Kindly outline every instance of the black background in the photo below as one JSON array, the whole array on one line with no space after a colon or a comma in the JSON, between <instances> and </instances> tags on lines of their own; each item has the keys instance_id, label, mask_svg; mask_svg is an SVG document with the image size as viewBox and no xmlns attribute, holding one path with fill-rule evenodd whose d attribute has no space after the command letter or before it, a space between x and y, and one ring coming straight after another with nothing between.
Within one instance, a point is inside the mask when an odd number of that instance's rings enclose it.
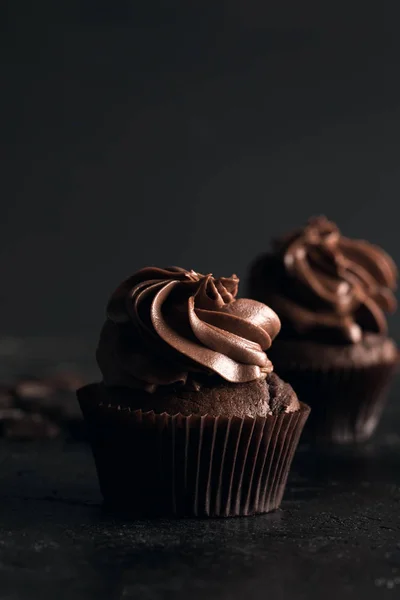
<instances>
[{"instance_id":1,"label":"black background","mask_svg":"<svg viewBox=\"0 0 400 600\"><path fill-rule=\"evenodd\" d=\"M394 2L263 2L238 0L206 2L91 2L7 2L2 5L2 150L2 210L0 228L0 332L7 335L37 335L80 334L95 338L102 321L105 301L120 279L142 266L176 264L204 272L245 277L248 264L257 253L266 249L271 236L303 223L310 215L323 213L337 221L345 234L379 243L398 261L400 257L396 211L400 188L399 155L400 111L398 22ZM393 318L394 329L400 330L400 317Z\"/></svg>"}]
</instances>

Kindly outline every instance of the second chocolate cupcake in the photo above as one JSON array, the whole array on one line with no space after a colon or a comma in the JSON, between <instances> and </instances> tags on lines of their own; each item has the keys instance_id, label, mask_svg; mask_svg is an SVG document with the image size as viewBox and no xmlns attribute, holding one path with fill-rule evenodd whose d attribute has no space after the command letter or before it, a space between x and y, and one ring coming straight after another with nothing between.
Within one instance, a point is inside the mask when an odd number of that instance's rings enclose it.
<instances>
[{"instance_id":1,"label":"second chocolate cupcake","mask_svg":"<svg viewBox=\"0 0 400 600\"><path fill-rule=\"evenodd\" d=\"M305 439L343 443L367 440L375 429L385 402L387 388L398 365L398 352L395 342L388 337L385 312L393 312L397 305L393 293L396 286L397 270L391 258L381 249L365 241L349 239L341 235L335 224L322 217L310 219L307 226L284 237L276 242L273 252L260 256L252 265L249 281L249 296L266 303L279 313L282 323L282 331L270 354L279 374L292 384L300 399L306 398L312 409L311 417L306 428Z\"/></svg>"},{"instance_id":2,"label":"second chocolate cupcake","mask_svg":"<svg viewBox=\"0 0 400 600\"><path fill-rule=\"evenodd\" d=\"M238 280L235 276L219 279L178 268L145 268L121 284L110 300L96 356L105 381L80 388L78 396L89 432L102 492L107 505L147 515L233 516L267 512L280 506L293 454L310 409L299 402L291 387L272 372L272 364L265 353L280 329L280 320L270 308L254 300L236 299Z\"/></svg>"}]
</instances>

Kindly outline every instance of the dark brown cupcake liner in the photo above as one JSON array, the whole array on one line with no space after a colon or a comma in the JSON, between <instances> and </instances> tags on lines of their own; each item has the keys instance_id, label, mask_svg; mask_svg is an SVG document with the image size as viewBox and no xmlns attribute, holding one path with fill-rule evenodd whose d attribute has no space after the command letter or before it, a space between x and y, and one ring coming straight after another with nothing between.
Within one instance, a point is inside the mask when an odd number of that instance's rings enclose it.
<instances>
[{"instance_id":1,"label":"dark brown cupcake liner","mask_svg":"<svg viewBox=\"0 0 400 600\"><path fill-rule=\"evenodd\" d=\"M311 409L311 414L301 440L310 442L346 444L365 441L369 439L375 430L378 424L387 399L388 389L398 367L398 362L384 363L367 367L338 368L330 369L297 367L292 364L286 366L275 361L275 367L279 372L282 379L290 383L296 392L300 400L306 399Z\"/></svg>"},{"instance_id":2,"label":"dark brown cupcake liner","mask_svg":"<svg viewBox=\"0 0 400 600\"><path fill-rule=\"evenodd\" d=\"M101 387L95 384L79 389L78 397L88 429L101 489L106 505L141 515L164 515L210 517L241 516L268 512L280 507L292 459L310 410L305 404L297 412L253 418L170 415L118 407L108 404L101 392Z\"/></svg>"}]
</instances>

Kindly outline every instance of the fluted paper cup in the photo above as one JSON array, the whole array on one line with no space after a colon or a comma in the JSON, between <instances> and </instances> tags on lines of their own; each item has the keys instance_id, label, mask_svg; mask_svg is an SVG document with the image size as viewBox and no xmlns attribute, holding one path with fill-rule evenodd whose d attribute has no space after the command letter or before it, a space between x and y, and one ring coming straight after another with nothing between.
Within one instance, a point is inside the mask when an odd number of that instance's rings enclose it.
<instances>
[{"instance_id":1,"label":"fluted paper cup","mask_svg":"<svg viewBox=\"0 0 400 600\"><path fill-rule=\"evenodd\" d=\"M136 514L151 516L163 515L209 517L226 517L265 513L278 508L281 502L293 456L310 410L304 403L297 412L254 418L170 415L131 409L109 404L101 385L93 384L78 390L78 397L87 426L97 469L100 486L106 505Z\"/></svg>"},{"instance_id":2,"label":"fluted paper cup","mask_svg":"<svg viewBox=\"0 0 400 600\"><path fill-rule=\"evenodd\" d=\"M280 376L291 384L300 400L306 399L311 408L311 415L301 439L309 442L346 444L365 441L371 437L378 424L388 396L388 389L398 367L398 363L394 362L365 367L357 367L326 369L306 368L292 364L286 367L278 364Z\"/></svg>"}]
</instances>

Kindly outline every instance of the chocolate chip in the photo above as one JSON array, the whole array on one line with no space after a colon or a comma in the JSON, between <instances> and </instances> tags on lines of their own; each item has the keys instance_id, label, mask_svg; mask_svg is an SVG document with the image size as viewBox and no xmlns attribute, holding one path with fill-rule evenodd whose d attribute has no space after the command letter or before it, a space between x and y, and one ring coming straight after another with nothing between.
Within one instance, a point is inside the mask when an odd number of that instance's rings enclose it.
<instances>
[{"instance_id":1,"label":"chocolate chip","mask_svg":"<svg viewBox=\"0 0 400 600\"><path fill-rule=\"evenodd\" d=\"M9 388L6 387L2 388L0 386L0 409L12 407L14 403L13 395Z\"/></svg>"},{"instance_id":2,"label":"chocolate chip","mask_svg":"<svg viewBox=\"0 0 400 600\"><path fill-rule=\"evenodd\" d=\"M0 411L0 422L15 421L19 420L24 417L25 414L21 409L10 407L6 408L1 408Z\"/></svg>"},{"instance_id":3,"label":"chocolate chip","mask_svg":"<svg viewBox=\"0 0 400 600\"><path fill-rule=\"evenodd\" d=\"M4 427L4 434L6 438L24 440L54 438L60 434L60 429L58 426L39 414L24 414L21 418L7 422Z\"/></svg>"},{"instance_id":4,"label":"chocolate chip","mask_svg":"<svg viewBox=\"0 0 400 600\"><path fill-rule=\"evenodd\" d=\"M20 381L15 385L14 390L16 395L20 398L27 400L45 399L50 397L54 392L53 388L44 381L31 379L33 380L24 380Z\"/></svg>"},{"instance_id":5,"label":"chocolate chip","mask_svg":"<svg viewBox=\"0 0 400 600\"><path fill-rule=\"evenodd\" d=\"M74 439L83 439L85 435L82 415L75 394L76 389L86 383L79 374L69 370L64 371L60 370L46 377L36 377L31 374L21 375L12 386L0 385L0 436L15 439L28 439L53 438L63 433Z\"/></svg>"}]
</instances>

